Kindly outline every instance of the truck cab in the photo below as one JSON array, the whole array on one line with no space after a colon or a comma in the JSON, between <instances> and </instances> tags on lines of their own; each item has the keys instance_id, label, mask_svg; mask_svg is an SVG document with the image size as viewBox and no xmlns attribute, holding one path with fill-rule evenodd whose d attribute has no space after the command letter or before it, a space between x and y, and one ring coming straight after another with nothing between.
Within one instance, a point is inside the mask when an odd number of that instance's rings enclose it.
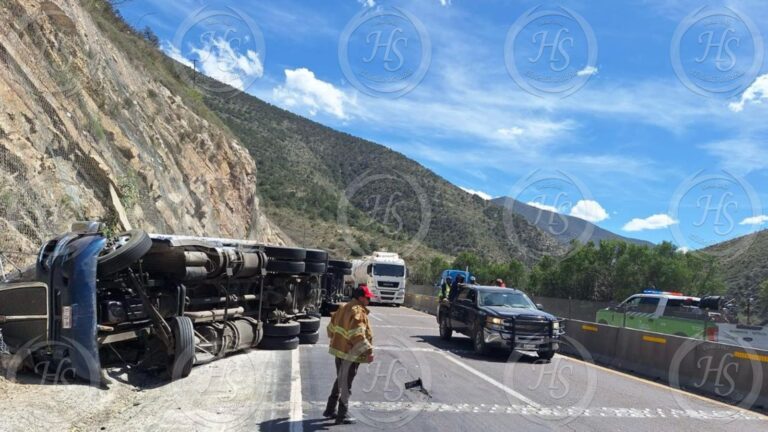
<instances>
[{"instance_id":1,"label":"truck cab","mask_svg":"<svg viewBox=\"0 0 768 432\"><path fill-rule=\"evenodd\" d=\"M352 274L355 284L365 283L373 294L372 303L379 304L390 304L398 306L404 303L406 286L407 270L404 260L396 253L391 252L377 251L370 256L366 256L359 260L353 260L352 269Z\"/></svg>"}]
</instances>

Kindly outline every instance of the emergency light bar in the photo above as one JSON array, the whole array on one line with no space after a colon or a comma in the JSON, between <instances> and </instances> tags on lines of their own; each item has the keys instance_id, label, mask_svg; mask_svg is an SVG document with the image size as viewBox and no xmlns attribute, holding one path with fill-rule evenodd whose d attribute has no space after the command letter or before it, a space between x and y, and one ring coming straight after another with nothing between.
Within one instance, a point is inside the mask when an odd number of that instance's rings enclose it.
<instances>
[{"instance_id":1,"label":"emergency light bar","mask_svg":"<svg viewBox=\"0 0 768 432\"><path fill-rule=\"evenodd\" d=\"M674 292L662 291L650 289L647 289L643 290L644 295L645 294L656 294L667 295L684 296L684 294L680 292Z\"/></svg>"}]
</instances>

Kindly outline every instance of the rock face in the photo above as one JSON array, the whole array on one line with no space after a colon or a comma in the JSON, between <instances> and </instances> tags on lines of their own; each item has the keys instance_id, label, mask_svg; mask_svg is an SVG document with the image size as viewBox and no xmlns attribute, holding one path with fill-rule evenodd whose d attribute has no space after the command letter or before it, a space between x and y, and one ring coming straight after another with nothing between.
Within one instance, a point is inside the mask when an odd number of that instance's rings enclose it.
<instances>
[{"instance_id":1,"label":"rock face","mask_svg":"<svg viewBox=\"0 0 768 432\"><path fill-rule=\"evenodd\" d=\"M14 264L31 262L38 247L45 239L67 230L73 220L100 219L116 227L127 224L153 232L257 239L264 242L284 244L281 234L260 211L256 191L256 170L254 161L227 129L206 118L199 108L193 109L152 75L151 70L132 63L99 29L87 11L77 1L0 0L0 249Z\"/></svg>"}]
</instances>

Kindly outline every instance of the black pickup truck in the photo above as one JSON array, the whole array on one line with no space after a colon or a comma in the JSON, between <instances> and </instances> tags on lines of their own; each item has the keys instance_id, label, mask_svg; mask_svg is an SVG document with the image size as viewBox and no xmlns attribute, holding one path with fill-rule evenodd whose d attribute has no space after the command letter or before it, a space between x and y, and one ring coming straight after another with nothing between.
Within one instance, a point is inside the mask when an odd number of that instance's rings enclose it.
<instances>
[{"instance_id":1,"label":"black pickup truck","mask_svg":"<svg viewBox=\"0 0 768 432\"><path fill-rule=\"evenodd\" d=\"M440 328L440 337L445 340L450 340L454 331L464 334L472 338L475 352L482 355L487 353L490 348L495 347L523 351L535 351L541 359L550 360L559 348L559 341L564 332L562 321L549 313L540 310L540 306L533 303L525 293L517 289L472 285L460 285L461 291L452 303L442 299L437 318Z\"/></svg>"}]
</instances>

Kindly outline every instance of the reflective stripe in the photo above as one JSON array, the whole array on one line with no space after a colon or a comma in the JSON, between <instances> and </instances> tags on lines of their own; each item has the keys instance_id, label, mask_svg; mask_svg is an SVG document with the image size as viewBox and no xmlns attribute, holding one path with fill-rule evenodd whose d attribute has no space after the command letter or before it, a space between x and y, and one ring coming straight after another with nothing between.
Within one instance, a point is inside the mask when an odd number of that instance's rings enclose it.
<instances>
[{"instance_id":1,"label":"reflective stripe","mask_svg":"<svg viewBox=\"0 0 768 432\"><path fill-rule=\"evenodd\" d=\"M329 353L341 359L358 363L367 363L368 356L365 354L358 356L354 356L329 346Z\"/></svg>"},{"instance_id":2,"label":"reflective stripe","mask_svg":"<svg viewBox=\"0 0 768 432\"><path fill-rule=\"evenodd\" d=\"M361 327L357 327L353 329L347 330L340 326L329 324L328 327L328 331L332 333L338 334L346 339L352 339L350 338L360 335L364 335L365 329Z\"/></svg>"}]
</instances>

